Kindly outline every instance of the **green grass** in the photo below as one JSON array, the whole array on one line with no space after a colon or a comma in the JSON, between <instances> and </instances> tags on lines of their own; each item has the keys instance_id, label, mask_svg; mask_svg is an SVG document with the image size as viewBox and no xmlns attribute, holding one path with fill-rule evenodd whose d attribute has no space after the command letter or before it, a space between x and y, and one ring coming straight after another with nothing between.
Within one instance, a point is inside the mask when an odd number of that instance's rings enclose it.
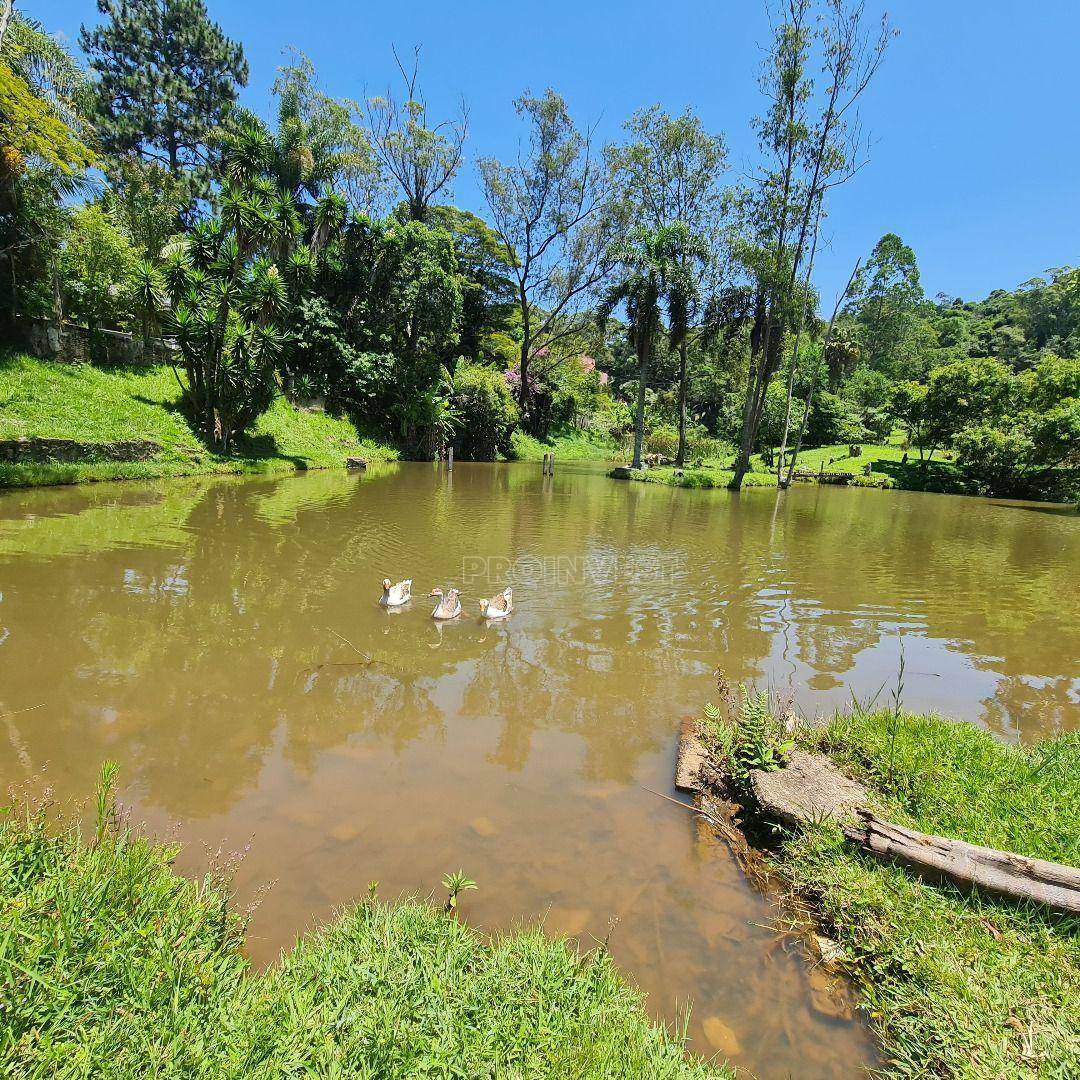
<instances>
[{"instance_id":1,"label":"green grass","mask_svg":"<svg viewBox=\"0 0 1080 1080\"><path fill-rule=\"evenodd\" d=\"M544 454L554 452L557 460L610 460L617 451L616 443L586 432L574 431L557 435L548 441L541 441L519 429L511 435L512 456L514 460L537 462L542 461Z\"/></svg>"},{"instance_id":2,"label":"green grass","mask_svg":"<svg viewBox=\"0 0 1080 1080\"><path fill-rule=\"evenodd\" d=\"M835 445L803 450L798 458L798 471L804 473L843 474L850 477L849 484L857 487L894 488L965 493L967 489L949 461L934 459L924 471L915 452L909 450L907 462L899 439L894 438L885 444L860 444L860 454L851 458L849 445ZM706 459L683 470L683 475L676 476L674 467L660 466L635 472L632 479L686 488L724 488L732 479L734 450L727 457ZM744 481L745 487L777 487L775 467L769 468L761 454L753 454Z\"/></svg>"},{"instance_id":3,"label":"green grass","mask_svg":"<svg viewBox=\"0 0 1080 1080\"><path fill-rule=\"evenodd\" d=\"M36 462L0 463L0 487L212 473L271 472L342 466L347 455L364 455L380 461L396 456L391 449L361 439L348 419L298 410L279 396L232 456L212 453L199 439L178 407L180 388L170 367L122 368L48 362L17 354L0 358L0 441L23 437L68 439L89 444L86 459L70 463ZM123 440L151 440L161 445L161 451L146 461L121 462L102 459L92 448Z\"/></svg>"},{"instance_id":4,"label":"green grass","mask_svg":"<svg viewBox=\"0 0 1080 1080\"><path fill-rule=\"evenodd\" d=\"M410 899L389 905L370 898L343 913L338 922L302 941L266 972L252 973L243 954L244 926L221 879L185 880L170 869L176 850L107 826L85 840L77 828L48 828L45 814L13 807L0 824L0 1073L7 1077L233 1078L251 1080L291 1077L641 1077L697 1080L734 1075L686 1054L679 1035L650 1023L639 994L624 982L604 949L585 954L536 928L490 940L428 902Z\"/></svg>"},{"instance_id":5,"label":"green grass","mask_svg":"<svg viewBox=\"0 0 1080 1080\"><path fill-rule=\"evenodd\" d=\"M889 1077L1063 1078L1080 1075L1080 919L1055 916L1037 908L927 884L902 868L883 864L857 852L834 827L820 825L786 840L775 859L797 890L809 898L830 933L839 940L864 991L866 1005L882 1035ZM1028 748L1004 745L982 730L932 717L859 712L837 718L812 740L871 787L888 818L923 831L1080 867L1080 732Z\"/></svg>"}]
</instances>

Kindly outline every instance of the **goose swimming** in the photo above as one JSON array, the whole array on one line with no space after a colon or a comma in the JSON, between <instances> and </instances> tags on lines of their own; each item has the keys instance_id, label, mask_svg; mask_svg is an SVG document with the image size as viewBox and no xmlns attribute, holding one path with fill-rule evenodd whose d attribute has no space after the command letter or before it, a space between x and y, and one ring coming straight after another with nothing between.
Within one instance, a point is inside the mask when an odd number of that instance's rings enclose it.
<instances>
[{"instance_id":1,"label":"goose swimming","mask_svg":"<svg viewBox=\"0 0 1080 1080\"><path fill-rule=\"evenodd\" d=\"M438 596L440 600L432 613L432 618L441 621L453 619L460 615L462 609L459 591L452 588L444 595L440 589L433 590L431 595Z\"/></svg>"},{"instance_id":2,"label":"goose swimming","mask_svg":"<svg viewBox=\"0 0 1080 1080\"><path fill-rule=\"evenodd\" d=\"M482 617L491 620L504 618L509 616L513 609L512 588L507 588L501 593L490 599L481 599L479 603Z\"/></svg>"},{"instance_id":3,"label":"goose swimming","mask_svg":"<svg viewBox=\"0 0 1080 1080\"><path fill-rule=\"evenodd\" d=\"M385 578L382 583L383 593L379 602L382 607L399 607L411 601L411 591L412 579L407 579L392 585L389 578Z\"/></svg>"}]
</instances>

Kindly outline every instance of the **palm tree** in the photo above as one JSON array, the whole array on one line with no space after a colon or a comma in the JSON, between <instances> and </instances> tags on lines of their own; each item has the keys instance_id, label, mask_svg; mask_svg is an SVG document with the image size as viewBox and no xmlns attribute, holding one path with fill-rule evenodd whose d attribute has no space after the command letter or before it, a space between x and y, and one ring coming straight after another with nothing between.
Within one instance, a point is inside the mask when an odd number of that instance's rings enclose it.
<instances>
[{"instance_id":1,"label":"palm tree","mask_svg":"<svg viewBox=\"0 0 1080 1080\"><path fill-rule=\"evenodd\" d=\"M668 227L657 229L638 226L616 244L613 251L616 279L603 298L597 316L603 325L618 306L625 305L629 326L629 337L637 358L638 380L632 469L641 469L644 437L644 416L648 371L656 336L661 326L661 302L664 295L669 245Z\"/></svg>"},{"instance_id":2,"label":"palm tree","mask_svg":"<svg viewBox=\"0 0 1080 1080\"><path fill-rule=\"evenodd\" d=\"M666 289L670 346L679 354L678 429L678 445L675 462L677 468L685 465L686 435L688 347L691 322L700 305L700 271L708 257L708 247L702 239L692 234L684 222L676 221L666 229L665 249Z\"/></svg>"}]
</instances>

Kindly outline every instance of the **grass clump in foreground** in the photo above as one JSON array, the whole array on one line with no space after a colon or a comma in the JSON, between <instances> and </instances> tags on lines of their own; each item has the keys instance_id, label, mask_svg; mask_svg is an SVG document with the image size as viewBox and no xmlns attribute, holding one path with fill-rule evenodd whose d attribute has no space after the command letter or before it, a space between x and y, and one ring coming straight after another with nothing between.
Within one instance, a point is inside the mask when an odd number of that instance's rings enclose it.
<instances>
[{"instance_id":1,"label":"grass clump in foreground","mask_svg":"<svg viewBox=\"0 0 1080 1080\"><path fill-rule=\"evenodd\" d=\"M0 356L0 441L23 438L67 439L95 448L131 440L147 440L160 444L161 450L148 460L112 461L89 450L85 459L71 462L32 461L0 462L0 487L215 473L279 472L310 468L343 467L347 456L358 455L384 461L397 456L392 449L361 439L349 419L297 409L279 395L230 456L215 454L198 437L179 406L181 391L171 367L97 367L40 360L19 354Z\"/></svg>"},{"instance_id":2,"label":"grass clump in foreground","mask_svg":"<svg viewBox=\"0 0 1080 1080\"><path fill-rule=\"evenodd\" d=\"M778 864L844 948L851 968L864 988L866 1006L882 1035L887 1062L884 1074L898 1077L1063 1078L1080 1076L1080 919L1054 915L1043 909L924 883L910 871L873 860L845 842L837 827L821 825L786 839L777 856ZM837 718L811 738L852 775L870 784L886 817L918 830L1080 867L1080 732L1029 747L1006 746L982 730L930 716L858 712Z\"/></svg>"},{"instance_id":3,"label":"grass clump in foreground","mask_svg":"<svg viewBox=\"0 0 1080 1080\"><path fill-rule=\"evenodd\" d=\"M84 841L77 828L48 829L44 812L11 809L0 824L0 1073L12 1077L234 1077L238 1078L460 1076L730 1078L731 1073L687 1056L678 1037L649 1022L639 994L626 985L603 949L585 954L537 929L489 940L431 904L410 899L390 906L371 897L298 945L265 973L252 973L243 955L244 921L229 908L229 893L220 880L188 881L170 869L176 851L109 825L108 773L100 798L97 837Z\"/></svg>"}]
</instances>

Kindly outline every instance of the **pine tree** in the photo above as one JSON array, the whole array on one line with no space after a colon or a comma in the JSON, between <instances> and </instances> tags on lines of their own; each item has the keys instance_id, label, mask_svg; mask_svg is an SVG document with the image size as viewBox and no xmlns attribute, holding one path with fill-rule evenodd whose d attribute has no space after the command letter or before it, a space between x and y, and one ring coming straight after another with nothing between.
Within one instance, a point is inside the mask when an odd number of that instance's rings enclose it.
<instances>
[{"instance_id":1,"label":"pine tree","mask_svg":"<svg viewBox=\"0 0 1080 1080\"><path fill-rule=\"evenodd\" d=\"M96 0L103 20L98 27L83 27L79 38L96 78L94 88L95 122L102 149L112 155L134 154L164 166L175 177L187 177L193 198L206 195L213 158L213 133L237 99L238 88L247 84L248 67L241 45L227 38L219 25L210 20L204 0Z\"/></svg>"}]
</instances>

